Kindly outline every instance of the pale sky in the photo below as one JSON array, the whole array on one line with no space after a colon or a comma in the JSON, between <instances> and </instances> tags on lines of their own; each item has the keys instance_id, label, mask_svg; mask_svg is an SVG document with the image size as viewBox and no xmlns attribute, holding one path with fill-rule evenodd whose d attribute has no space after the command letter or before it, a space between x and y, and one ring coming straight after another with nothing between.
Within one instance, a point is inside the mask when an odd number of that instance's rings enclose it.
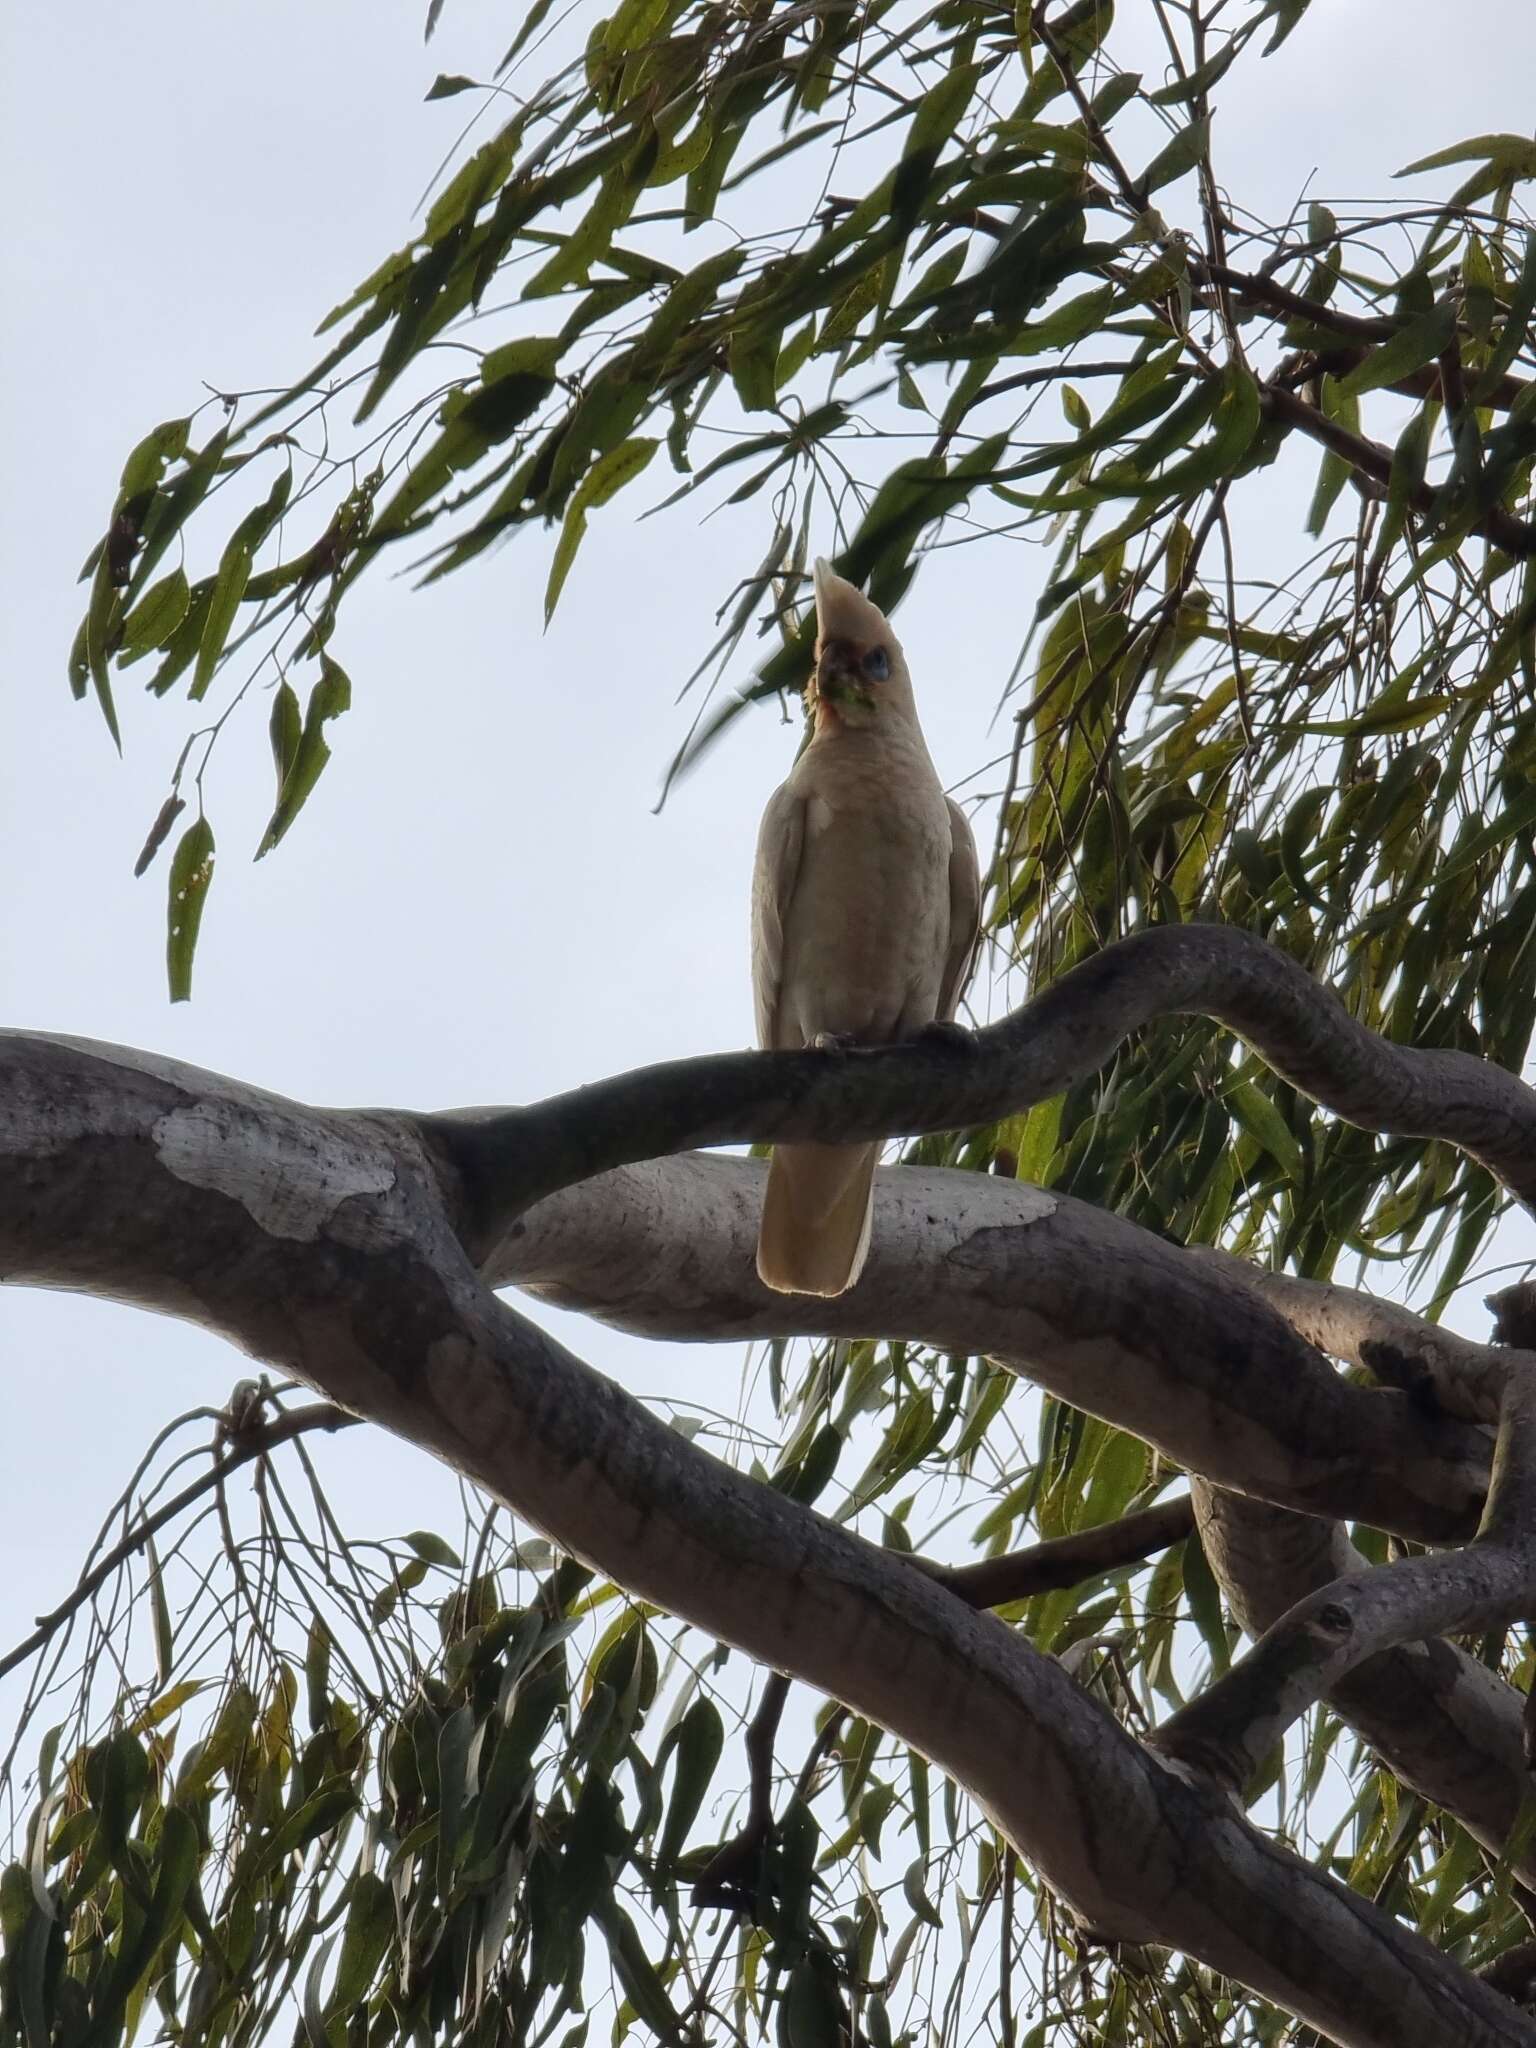
<instances>
[{"instance_id":1,"label":"pale sky","mask_svg":"<svg viewBox=\"0 0 1536 2048\"><path fill-rule=\"evenodd\" d=\"M167 1006L163 965L165 862L136 883L130 869L188 726L184 696L136 701L138 669L120 687L126 758L119 762L93 707L71 702L64 663L82 600L76 571L104 523L125 453L154 422L189 411L204 391L287 380L313 360L315 322L407 233L416 201L469 103L421 104L439 70L488 75L520 12L482 0L448 0L435 43L423 48L421 0L150 1L137 8L9 8L4 19L3 188L11 195L3 334L6 474L0 796L6 888L0 980L6 1022L150 1047L316 1103L433 1106L529 1099L633 1064L750 1042L745 900L757 815L791 758L795 734L764 707L654 816L658 777L686 725L675 692L713 637L713 611L762 550L757 517L700 524L705 498L637 527L643 491L595 519L551 632L540 630L549 540L532 532L426 593L375 571L348 601L333 650L352 676L355 708L332 730L334 758L306 812L273 857L249 862L271 802L270 763L249 722L215 756L209 802L220 850L190 1005ZM1480 131L1530 128L1536 17L1526 0L1320 0L1277 59L1241 66L1222 94L1215 141L1224 181L1246 206L1279 218L1303 186L1328 200L1403 194L1390 177L1404 160ZM67 1590L100 1513L157 1427L183 1407L221 1401L249 1364L210 1335L112 1305L10 1289L0 1297L7 1422L0 1439L0 1649ZM948 552L928 567L898 619L939 770L956 779L998 750L988 722L1043 573L1038 550ZM450 1481L425 1456L374 1431L355 1431L323 1453L346 1518L370 1534L455 1522ZM540 1311L569 1344L629 1386L736 1409L740 1352L654 1348Z\"/></svg>"}]
</instances>

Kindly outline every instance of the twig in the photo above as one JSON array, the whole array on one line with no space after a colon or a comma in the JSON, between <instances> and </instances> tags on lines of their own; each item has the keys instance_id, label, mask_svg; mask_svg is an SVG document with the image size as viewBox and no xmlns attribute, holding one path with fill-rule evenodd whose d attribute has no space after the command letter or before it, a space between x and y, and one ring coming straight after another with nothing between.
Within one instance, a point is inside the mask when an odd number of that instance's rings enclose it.
<instances>
[{"instance_id":1,"label":"twig","mask_svg":"<svg viewBox=\"0 0 1536 2048\"><path fill-rule=\"evenodd\" d=\"M0 1679L25 1661L46 1643L55 1630L89 1600L124 1562L143 1547L159 1530L212 1489L220 1487L230 1474L292 1438L315 1428L333 1431L354 1425L360 1419L332 1403L318 1403L288 1411L270 1423L243 1434L237 1447L215 1461L204 1474L127 1533L76 1586L64 1601L40 1618L34 1631L0 1660Z\"/></svg>"},{"instance_id":2,"label":"twig","mask_svg":"<svg viewBox=\"0 0 1536 2048\"><path fill-rule=\"evenodd\" d=\"M910 1561L974 1608L994 1608L1041 1593L1070 1587L1124 1565L1137 1563L1187 1537L1195 1526L1190 1496L1184 1495L1107 1524L1044 1542L1012 1554L957 1567L938 1564L919 1557Z\"/></svg>"}]
</instances>

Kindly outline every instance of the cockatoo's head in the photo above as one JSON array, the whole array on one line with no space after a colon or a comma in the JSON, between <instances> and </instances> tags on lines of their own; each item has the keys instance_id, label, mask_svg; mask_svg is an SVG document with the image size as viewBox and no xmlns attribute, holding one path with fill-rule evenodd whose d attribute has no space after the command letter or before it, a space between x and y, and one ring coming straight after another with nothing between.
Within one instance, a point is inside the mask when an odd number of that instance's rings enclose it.
<instances>
[{"instance_id":1,"label":"cockatoo's head","mask_svg":"<svg viewBox=\"0 0 1536 2048\"><path fill-rule=\"evenodd\" d=\"M885 719L913 715L911 685L901 649L881 611L852 584L836 574L822 557L813 565L817 627L815 665L807 687L807 701L819 730L874 725Z\"/></svg>"}]
</instances>

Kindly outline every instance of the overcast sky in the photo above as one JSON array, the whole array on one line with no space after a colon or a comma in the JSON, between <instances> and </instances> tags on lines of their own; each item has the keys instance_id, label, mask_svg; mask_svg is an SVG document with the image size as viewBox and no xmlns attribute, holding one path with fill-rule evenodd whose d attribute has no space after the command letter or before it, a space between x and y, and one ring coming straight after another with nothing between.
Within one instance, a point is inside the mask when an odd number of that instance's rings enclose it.
<instances>
[{"instance_id":1,"label":"overcast sky","mask_svg":"<svg viewBox=\"0 0 1536 2048\"><path fill-rule=\"evenodd\" d=\"M7 881L0 969L6 1022L155 1048L309 1101L433 1106L526 1099L646 1060L748 1043L746 887L758 812L790 761L795 735L766 708L748 719L657 818L657 776L684 728L675 692L712 636L712 610L752 561L760 529L679 511L637 527L598 515L549 634L540 631L548 543L532 533L425 594L375 574L348 603L334 649L355 685L321 788L276 856L249 863L273 794L264 747L232 743L216 756L209 803L221 850L189 1006L164 997L164 865L136 884L129 870L185 733L185 702L122 699L126 758L119 762L93 708L70 701L64 661L82 600L75 574L103 524L125 453L147 428L219 388L272 384L307 367L316 320L406 234L415 200L461 123L466 101L421 104L437 71L489 73L520 10L482 0L448 0L436 41L423 48L421 0L151 0L136 8L8 8L3 21L8 275L1 313L5 423L0 821ZM1403 160L1477 131L1530 128L1536 18L1527 0L1321 0L1279 57L1224 86L1216 137L1224 179L1246 206L1278 218L1305 184L1325 199L1381 196ZM182 1407L221 1400L248 1365L211 1336L108 1304L9 1290L0 1299L7 1424L0 1431L0 1648L67 1588L98 1514L156 1428ZM969 549L926 571L899 621L940 772L958 778L996 749L988 730L1001 682L1042 578L1036 551L1017 547L1003 566ZM342 1438L326 1461L359 1526L379 1534L452 1518L452 1487L423 1455L370 1430ZM551 1316L566 1340L629 1386L736 1408L739 1354L650 1348Z\"/></svg>"}]
</instances>

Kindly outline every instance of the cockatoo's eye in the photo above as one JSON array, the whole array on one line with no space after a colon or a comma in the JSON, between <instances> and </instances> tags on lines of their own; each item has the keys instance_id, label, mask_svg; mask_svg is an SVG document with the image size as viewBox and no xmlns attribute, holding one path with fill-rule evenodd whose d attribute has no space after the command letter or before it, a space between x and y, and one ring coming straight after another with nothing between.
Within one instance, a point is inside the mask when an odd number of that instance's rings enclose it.
<instances>
[{"instance_id":1,"label":"cockatoo's eye","mask_svg":"<svg viewBox=\"0 0 1536 2048\"><path fill-rule=\"evenodd\" d=\"M866 674L875 681L885 681L890 675L890 665L888 655L883 648L877 647L869 651L863 658L862 666Z\"/></svg>"}]
</instances>

